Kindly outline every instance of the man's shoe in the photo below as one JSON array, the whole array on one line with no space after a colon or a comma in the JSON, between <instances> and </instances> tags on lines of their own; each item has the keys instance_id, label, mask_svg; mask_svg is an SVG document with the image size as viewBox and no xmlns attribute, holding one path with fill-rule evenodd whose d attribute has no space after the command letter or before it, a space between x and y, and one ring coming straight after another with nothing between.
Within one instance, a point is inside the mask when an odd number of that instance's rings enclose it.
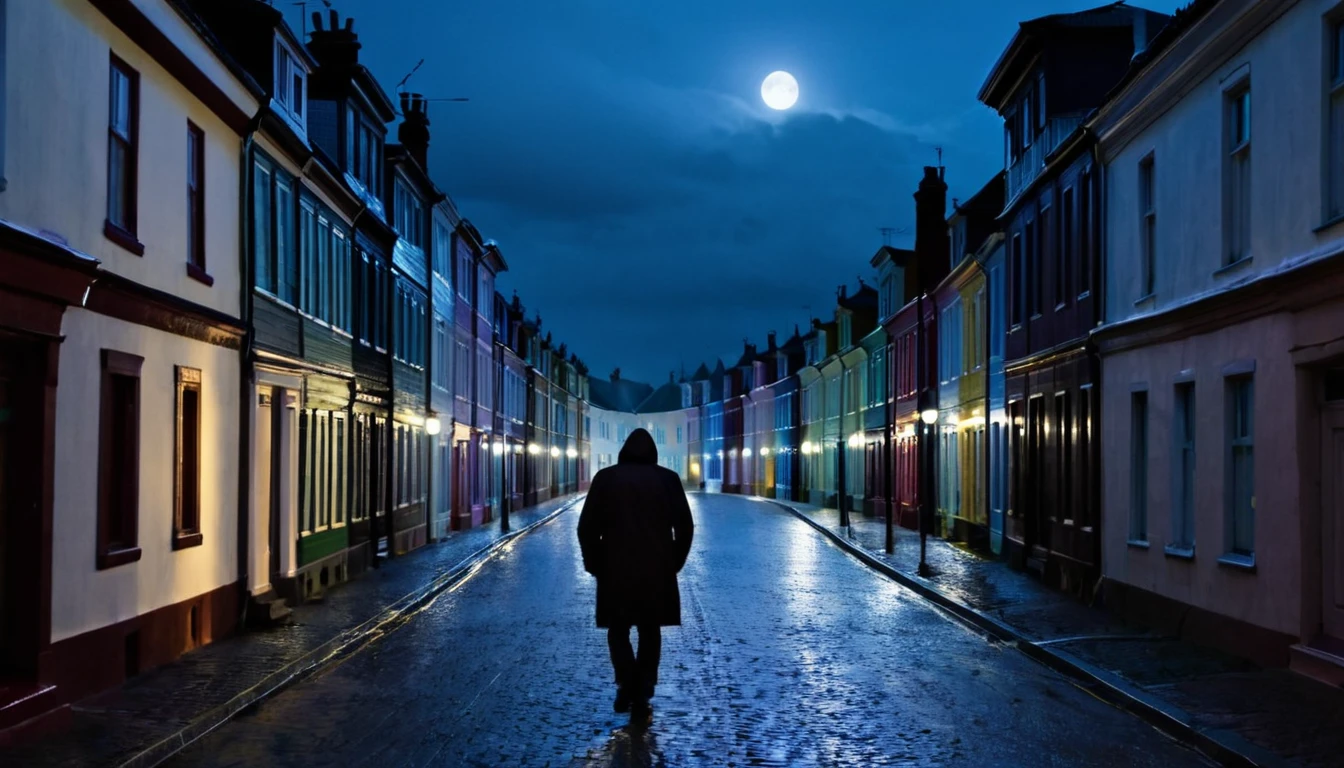
<instances>
[{"instance_id":1,"label":"man's shoe","mask_svg":"<svg viewBox=\"0 0 1344 768\"><path fill-rule=\"evenodd\" d=\"M629 693L626 688L619 685L614 703L614 712L621 713L629 712L631 708L631 698Z\"/></svg>"}]
</instances>

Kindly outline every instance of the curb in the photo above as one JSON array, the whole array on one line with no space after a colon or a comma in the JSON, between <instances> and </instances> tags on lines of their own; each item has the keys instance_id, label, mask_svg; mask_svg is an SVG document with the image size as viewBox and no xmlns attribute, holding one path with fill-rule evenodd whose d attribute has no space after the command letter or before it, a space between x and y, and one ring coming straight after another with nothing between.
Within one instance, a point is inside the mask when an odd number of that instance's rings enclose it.
<instances>
[{"instance_id":1,"label":"curb","mask_svg":"<svg viewBox=\"0 0 1344 768\"><path fill-rule=\"evenodd\" d=\"M864 564L920 595L974 630L997 641L1009 643L1029 658L1053 670L1084 684L1090 692L1107 702L1138 717L1174 739L1194 748L1223 765L1241 768L1275 768L1291 765L1287 761L1227 730L1204 728L1194 724L1190 714L1146 692L1118 675L1094 666L1069 653L1041 646L1025 637L1017 629L952 598L924 579L904 573L792 506L775 500L765 499L768 503L786 510L810 525Z\"/></svg>"},{"instance_id":2,"label":"curb","mask_svg":"<svg viewBox=\"0 0 1344 768\"><path fill-rule=\"evenodd\" d=\"M357 653L370 640L397 628L410 619L414 612L450 587L465 580L509 543L551 521L584 500L582 495L566 503L534 522L505 534L469 555L457 564L434 578L426 585L394 601L367 621L344 631L295 660L285 665L224 703L201 715L175 733L121 762L119 768L153 768L250 708L321 671Z\"/></svg>"}]
</instances>

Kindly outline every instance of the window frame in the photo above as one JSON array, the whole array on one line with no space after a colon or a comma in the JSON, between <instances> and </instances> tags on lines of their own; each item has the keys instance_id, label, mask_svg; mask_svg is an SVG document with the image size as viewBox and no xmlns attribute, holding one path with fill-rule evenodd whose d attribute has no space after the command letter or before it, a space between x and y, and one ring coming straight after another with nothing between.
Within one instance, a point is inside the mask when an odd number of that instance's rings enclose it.
<instances>
[{"instance_id":1,"label":"window frame","mask_svg":"<svg viewBox=\"0 0 1344 768\"><path fill-rule=\"evenodd\" d=\"M1223 226L1222 267L1230 267L1249 261L1252 257L1250 242L1251 236L1253 136L1252 128L1254 123L1251 81L1248 70L1223 89ZM1238 127L1244 128L1244 138L1238 139ZM1234 180L1238 167L1244 167L1244 172ZM1236 218L1236 210L1242 210L1243 219Z\"/></svg>"},{"instance_id":2,"label":"window frame","mask_svg":"<svg viewBox=\"0 0 1344 768\"><path fill-rule=\"evenodd\" d=\"M201 432L203 403L202 392L202 373L200 369L175 365L174 509L173 513L172 548L177 550L200 545L203 539L201 528ZM191 434L193 445L188 445L187 415L184 403L188 393L194 393L196 404L193 428ZM189 450L194 456L193 469L195 477L189 478L185 453Z\"/></svg>"},{"instance_id":3,"label":"window frame","mask_svg":"<svg viewBox=\"0 0 1344 768\"><path fill-rule=\"evenodd\" d=\"M187 274L194 279L212 287L214 280L207 272L206 251L206 218L205 197L206 193L205 160L205 132L192 121L187 120L187 204L188 208L187 245ZM270 221L275 221L273 213ZM270 197L274 202L274 193Z\"/></svg>"},{"instance_id":4,"label":"window frame","mask_svg":"<svg viewBox=\"0 0 1344 768\"><path fill-rule=\"evenodd\" d=\"M138 241L138 180L140 96L140 73L112 51L109 66L108 136L106 173L107 179L104 233L105 237L137 256L144 256L144 245ZM123 188L116 191L125 196L122 221L113 221L113 184L112 162L114 141L125 145ZM127 116L126 135L122 137L116 124L116 84L118 73L127 80Z\"/></svg>"},{"instance_id":5,"label":"window frame","mask_svg":"<svg viewBox=\"0 0 1344 768\"><path fill-rule=\"evenodd\" d=\"M1173 387L1172 449L1173 453L1171 524L1170 536L1166 551L1168 555L1193 557L1196 543L1195 512L1198 471L1197 426L1198 407L1196 382L1193 377L1178 378Z\"/></svg>"},{"instance_id":6,"label":"window frame","mask_svg":"<svg viewBox=\"0 0 1344 768\"><path fill-rule=\"evenodd\" d=\"M1149 508L1148 499L1148 467L1150 456L1150 414L1148 391L1145 387L1131 388L1130 399L1130 497L1127 543L1134 546L1147 547L1149 542L1148 517Z\"/></svg>"},{"instance_id":7,"label":"window frame","mask_svg":"<svg viewBox=\"0 0 1344 768\"><path fill-rule=\"evenodd\" d=\"M1222 564L1255 567L1255 463L1254 450L1255 396L1254 369L1225 371L1224 381L1225 405L1224 428L1225 480L1224 554L1218 561ZM1237 479L1236 459L1238 449L1247 449L1249 454L1250 476L1247 480L1248 499L1249 548L1238 548L1237 501L1236 497ZM1243 384L1248 386L1246 421L1246 435L1238 436L1238 405L1237 388Z\"/></svg>"},{"instance_id":8,"label":"window frame","mask_svg":"<svg viewBox=\"0 0 1344 768\"><path fill-rule=\"evenodd\" d=\"M98 495L95 568L103 570L138 561L142 554L138 539L139 505L141 414L141 379L144 357L111 349L101 349L98 467ZM114 446L114 377L123 377L134 382L130 402L125 404L129 414L121 446ZM122 541L112 541L113 517L119 517ZM121 497L118 504L111 496L119 489ZM114 481L123 484L113 489Z\"/></svg>"},{"instance_id":9,"label":"window frame","mask_svg":"<svg viewBox=\"0 0 1344 768\"><path fill-rule=\"evenodd\" d=\"M1156 203L1155 153L1151 151L1138 162L1139 237L1140 267L1140 288L1137 300L1142 301L1155 293L1156 258Z\"/></svg>"}]
</instances>

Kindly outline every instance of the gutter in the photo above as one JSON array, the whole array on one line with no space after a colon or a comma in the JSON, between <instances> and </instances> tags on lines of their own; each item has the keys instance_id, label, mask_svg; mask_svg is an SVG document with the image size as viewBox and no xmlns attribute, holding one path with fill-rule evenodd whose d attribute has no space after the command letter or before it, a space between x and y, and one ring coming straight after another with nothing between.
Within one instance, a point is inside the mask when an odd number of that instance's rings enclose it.
<instances>
[{"instance_id":1,"label":"gutter","mask_svg":"<svg viewBox=\"0 0 1344 768\"><path fill-rule=\"evenodd\" d=\"M255 339L253 319L254 301L254 246L248 235L252 206L247 204L253 183L251 155L255 135L268 108L263 104L257 114L248 121L241 148L240 201L241 212L239 218L241 277L240 284L244 331L240 350L239 393L238 486L237 565L239 596L239 631L246 627L249 602L249 577L251 508L252 410L254 402L254 343Z\"/></svg>"}]
</instances>

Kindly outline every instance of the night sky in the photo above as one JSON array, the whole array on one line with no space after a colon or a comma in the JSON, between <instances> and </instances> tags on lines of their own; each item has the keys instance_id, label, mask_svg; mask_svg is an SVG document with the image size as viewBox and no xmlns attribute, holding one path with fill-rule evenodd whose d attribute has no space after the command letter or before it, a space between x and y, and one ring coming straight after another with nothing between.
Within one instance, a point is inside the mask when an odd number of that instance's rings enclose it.
<instances>
[{"instance_id":1,"label":"night sky","mask_svg":"<svg viewBox=\"0 0 1344 768\"><path fill-rule=\"evenodd\" d=\"M838 284L873 278L867 262L882 243L880 227L899 228L892 244L909 248L913 240L913 193L924 165L935 165L942 146L950 198L973 194L1003 164L1000 118L976 100L977 90L1022 19L1097 6L1098 0L844 0L840 2L761 0L605 0L446 2L435 0L333 0L332 8L355 17L364 61L390 93L421 58L425 59L406 87L432 98L468 97L471 102L431 104L430 173L486 237L496 239L510 267L498 287L507 296L516 289L526 306L600 377L619 365L623 376L655 383L721 356L730 365L741 353L744 336L763 347L767 331L778 330L781 341L811 316L831 313ZM762 104L759 83L776 68L793 72L802 91L797 106L781 114ZM1168 14L1181 3L1172 0L1135 3ZM297 33L303 30L300 8L290 5L286 15Z\"/></svg>"}]
</instances>

